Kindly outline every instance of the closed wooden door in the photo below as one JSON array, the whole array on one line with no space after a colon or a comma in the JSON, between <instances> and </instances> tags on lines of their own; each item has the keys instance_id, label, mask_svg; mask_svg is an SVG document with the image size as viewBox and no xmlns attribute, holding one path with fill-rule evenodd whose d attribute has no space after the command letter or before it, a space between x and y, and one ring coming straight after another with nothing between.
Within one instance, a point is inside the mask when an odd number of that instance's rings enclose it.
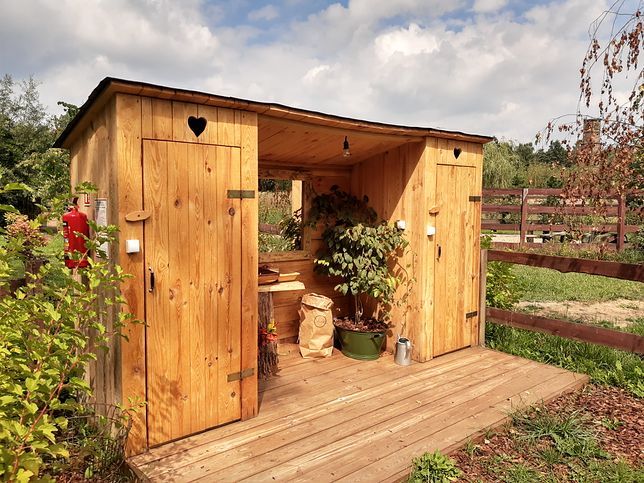
<instances>
[{"instance_id":1,"label":"closed wooden door","mask_svg":"<svg viewBox=\"0 0 644 483\"><path fill-rule=\"evenodd\" d=\"M476 192L475 186L476 172L475 167L438 165L436 191L437 205L441 208L436 218L435 253L435 294L433 344L433 355L436 356L471 345L471 312L476 311L474 253L478 246L475 239L475 204L468 198Z\"/></svg>"},{"instance_id":2,"label":"closed wooden door","mask_svg":"<svg viewBox=\"0 0 644 483\"><path fill-rule=\"evenodd\" d=\"M227 190L239 188L241 172L239 148L231 147L145 140L143 144L144 208L152 213L145 222L144 235L146 277L146 327L148 445L153 446L240 418L240 380L227 381L229 374L240 373L241 303L241 200L228 199Z\"/></svg>"}]
</instances>

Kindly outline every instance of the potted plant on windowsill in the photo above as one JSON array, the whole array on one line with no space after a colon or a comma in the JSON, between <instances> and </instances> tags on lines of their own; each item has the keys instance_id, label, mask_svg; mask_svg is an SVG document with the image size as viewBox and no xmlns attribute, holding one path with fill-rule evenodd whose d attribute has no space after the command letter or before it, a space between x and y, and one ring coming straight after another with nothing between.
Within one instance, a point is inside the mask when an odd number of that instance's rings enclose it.
<instances>
[{"instance_id":1,"label":"potted plant on windowsill","mask_svg":"<svg viewBox=\"0 0 644 483\"><path fill-rule=\"evenodd\" d=\"M396 290L403 280L394 273L396 255L400 256L408 243L401 231L383 221L379 221L376 212L368 205L368 197L360 199L333 186L330 193L319 195L312 200L311 215L311 224L315 226L321 223L324 228L322 235L325 245L314 262L317 271L332 277L340 277L340 282L333 288L339 293L352 296L354 304L354 313L352 317L339 318L334 321L343 353L355 359L372 360L379 357L390 323L390 312L395 303ZM365 305L375 312L369 316L365 315Z\"/></svg>"}]
</instances>

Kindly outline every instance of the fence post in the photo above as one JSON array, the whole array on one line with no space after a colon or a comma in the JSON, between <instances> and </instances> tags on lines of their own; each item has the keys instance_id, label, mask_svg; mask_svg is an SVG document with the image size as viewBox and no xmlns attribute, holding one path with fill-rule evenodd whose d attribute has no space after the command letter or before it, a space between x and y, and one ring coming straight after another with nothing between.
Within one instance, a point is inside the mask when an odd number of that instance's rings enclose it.
<instances>
[{"instance_id":1,"label":"fence post","mask_svg":"<svg viewBox=\"0 0 644 483\"><path fill-rule=\"evenodd\" d=\"M625 198L624 194L620 194L618 200L618 218L617 233L617 237L616 246L618 252L624 249L625 225L626 211Z\"/></svg>"},{"instance_id":2,"label":"fence post","mask_svg":"<svg viewBox=\"0 0 644 483\"><path fill-rule=\"evenodd\" d=\"M527 201L528 193L528 188L523 188L521 198L521 209L520 232L520 245L524 245L526 243L527 233L528 211L528 205Z\"/></svg>"},{"instance_id":3,"label":"fence post","mask_svg":"<svg viewBox=\"0 0 644 483\"><path fill-rule=\"evenodd\" d=\"M488 253L487 249L481 249L480 257L479 294L479 346L484 347L485 345L485 335L486 313L486 290L487 268Z\"/></svg>"}]
</instances>

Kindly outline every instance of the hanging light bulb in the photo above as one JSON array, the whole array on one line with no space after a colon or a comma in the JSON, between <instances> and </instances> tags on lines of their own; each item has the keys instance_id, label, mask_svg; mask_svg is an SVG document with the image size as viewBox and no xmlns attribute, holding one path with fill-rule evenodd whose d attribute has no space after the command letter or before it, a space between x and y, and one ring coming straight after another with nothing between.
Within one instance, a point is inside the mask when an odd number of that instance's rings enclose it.
<instances>
[{"instance_id":1,"label":"hanging light bulb","mask_svg":"<svg viewBox=\"0 0 644 483\"><path fill-rule=\"evenodd\" d=\"M351 155L349 144L347 136L346 135L343 144L343 156L346 157L350 157Z\"/></svg>"}]
</instances>

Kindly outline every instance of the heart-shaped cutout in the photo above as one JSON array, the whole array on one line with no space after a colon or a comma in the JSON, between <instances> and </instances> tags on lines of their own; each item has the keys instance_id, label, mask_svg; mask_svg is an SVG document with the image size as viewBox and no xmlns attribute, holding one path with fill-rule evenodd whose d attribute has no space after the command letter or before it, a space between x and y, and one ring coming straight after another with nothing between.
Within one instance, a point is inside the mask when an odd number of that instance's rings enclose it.
<instances>
[{"instance_id":1,"label":"heart-shaped cutout","mask_svg":"<svg viewBox=\"0 0 644 483\"><path fill-rule=\"evenodd\" d=\"M207 119L203 117L197 118L193 116L190 116L187 122L189 127L197 138L201 134L202 134L206 127L207 123Z\"/></svg>"},{"instance_id":2,"label":"heart-shaped cutout","mask_svg":"<svg viewBox=\"0 0 644 483\"><path fill-rule=\"evenodd\" d=\"M454 154L454 156L457 160L460 155L462 151L461 148L454 148L453 152Z\"/></svg>"}]
</instances>

